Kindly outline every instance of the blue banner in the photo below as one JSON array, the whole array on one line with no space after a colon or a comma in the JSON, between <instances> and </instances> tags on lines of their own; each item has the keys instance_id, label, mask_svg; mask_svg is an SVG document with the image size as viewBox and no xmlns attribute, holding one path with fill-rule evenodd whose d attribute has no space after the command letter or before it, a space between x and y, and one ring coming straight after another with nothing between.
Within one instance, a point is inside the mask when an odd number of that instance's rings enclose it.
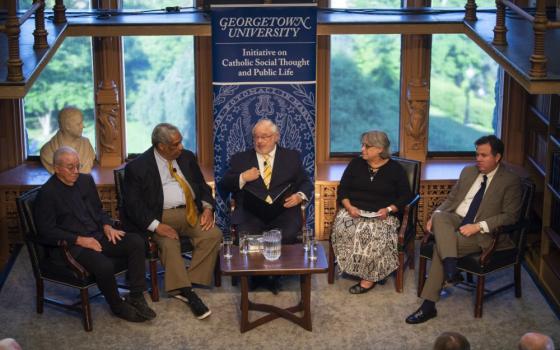
<instances>
[{"instance_id":1,"label":"blue banner","mask_svg":"<svg viewBox=\"0 0 560 350\"><path fill-rule=\"evenodd\" d=\"M314 182L315 159L315 128L316 38L316 8L312 6L289 6L280 7L263 5L256 7L212 7L214 115L214 173L216 184L220 181L228 167L230 157L236 153L253 148L252 127L259 119L266 118L273 120L280 129L280 145L286 148L298 150L301 154L304 167L310 177ZM216 223L225 233L230 230L225 200L217 193ZM307 214L307 226L314 227L314 199L310 198Z\"/></svg>"}]
</instances>

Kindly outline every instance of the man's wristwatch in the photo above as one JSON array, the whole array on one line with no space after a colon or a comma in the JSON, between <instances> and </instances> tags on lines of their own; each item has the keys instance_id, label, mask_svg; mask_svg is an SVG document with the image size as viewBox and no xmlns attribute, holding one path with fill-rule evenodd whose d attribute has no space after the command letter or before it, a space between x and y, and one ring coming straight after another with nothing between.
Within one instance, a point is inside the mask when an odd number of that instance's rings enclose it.
<instances>
[{"instance_id":1,"label":"man's wristwatch","mask_svg":"<svg viewBox=\"0 0 560 350\"><path fill-rule=\"evenodd\" d=\"M479 231L480 233L484 233L484 231L483 226L481 222L479 222L478 225Z\"/></svg>"}]
</instances>

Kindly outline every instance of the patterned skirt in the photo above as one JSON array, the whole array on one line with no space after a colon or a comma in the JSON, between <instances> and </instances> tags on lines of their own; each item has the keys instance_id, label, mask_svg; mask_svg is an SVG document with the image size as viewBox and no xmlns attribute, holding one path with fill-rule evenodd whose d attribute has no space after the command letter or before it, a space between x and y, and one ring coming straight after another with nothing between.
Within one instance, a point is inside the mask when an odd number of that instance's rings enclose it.
<instances>
[{"instance_id":1,"label":"patterned skirt","mask_svg":"<svg viewBox=\"0 0 560 350\"><path fill-rule=\"evenodd\" d=\"M398 266L398 256L397 245L398 241L397 232L400 225L399 220L393 215L384 220L372 218L352 218L345 209L340 209L333 224L332 242L334 251L339 265L340 273L345 273L375 282L383 279L395 270Z\"/></svg>"}]
</instances>

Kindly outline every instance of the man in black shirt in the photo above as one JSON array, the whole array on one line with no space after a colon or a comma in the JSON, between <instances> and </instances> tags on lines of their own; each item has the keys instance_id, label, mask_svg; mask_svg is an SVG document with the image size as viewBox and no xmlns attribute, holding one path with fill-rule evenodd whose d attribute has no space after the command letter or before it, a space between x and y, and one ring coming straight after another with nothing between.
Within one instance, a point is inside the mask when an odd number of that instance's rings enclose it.
<instances>
[{"instance_id":1,"label":"man in black shirt","mask_svg":"<svg viewBox=\"0 0 560 350\"><path fill-rule=\"evenodd\" d=\"M54 174L42 187L38 194L35 206L34 215L39 234L49 243L55 245L62 240L66 241L71 255L90 273L95 277L98 287L116 316L131 322L141 322L155 318L156 314L147 304L143 295L145 288L145 250L143 238L136 234L129 234L111 227L113 221L103 210L95 184L91 176L79 173L80 162L77 152L69 147L62 147L55 151L53 159ZM115 280L113 263L110 258L126 258L128 262L128 273L130 288L130 293L124 300L120 297Z\"/></svg>"}]
</instances>

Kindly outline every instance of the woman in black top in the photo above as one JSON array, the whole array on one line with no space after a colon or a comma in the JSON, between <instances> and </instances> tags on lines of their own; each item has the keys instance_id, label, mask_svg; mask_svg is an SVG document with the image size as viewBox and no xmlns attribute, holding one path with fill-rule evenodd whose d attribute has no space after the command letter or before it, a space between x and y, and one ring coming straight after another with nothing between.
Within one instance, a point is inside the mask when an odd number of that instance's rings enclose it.
<instances>
[{"instance_id":1,"label":"woman in black top","mask_svg":"<svg viewBox=\"0 0 560 350\"><path fill-rule=\"evenodd\" d=\"M361 281L348 290L353 294L360 294L371 290L377 282L383 280L398 267L397 232L400 225L398 218L393 215L403 208L412 196L404 169L390 158L390 143L386 134L380 131L369 131L361 135L361 156L352 160L345 170L339 185L337 196L341 207L334 221L332 243L341 272L360 277Z\"/></svg>"}]
</instances>

